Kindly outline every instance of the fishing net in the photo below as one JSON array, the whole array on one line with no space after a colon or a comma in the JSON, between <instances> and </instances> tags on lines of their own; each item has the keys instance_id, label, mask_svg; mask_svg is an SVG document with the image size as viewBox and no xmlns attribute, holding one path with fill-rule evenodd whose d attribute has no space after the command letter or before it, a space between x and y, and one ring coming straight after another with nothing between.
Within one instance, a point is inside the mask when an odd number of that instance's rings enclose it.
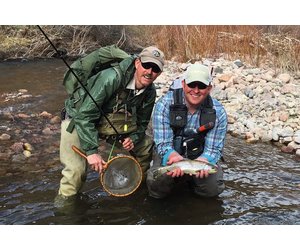
<instances>
[{"instance_id":1,"label":"fishing net","mask_svg":"<svg viewBox=\"0 0 300 250\"><path fill-rule=\"evenodd\" d=\"M136 160L136 159L130 156L124 155L120 155L113 158L107 162L107 167L101 175L100 180L105 191L109 193L114 196L126 196L131 194L138 188L141 183L142 179L142 170L140 164Z\"/></svg>"}]
</instances>

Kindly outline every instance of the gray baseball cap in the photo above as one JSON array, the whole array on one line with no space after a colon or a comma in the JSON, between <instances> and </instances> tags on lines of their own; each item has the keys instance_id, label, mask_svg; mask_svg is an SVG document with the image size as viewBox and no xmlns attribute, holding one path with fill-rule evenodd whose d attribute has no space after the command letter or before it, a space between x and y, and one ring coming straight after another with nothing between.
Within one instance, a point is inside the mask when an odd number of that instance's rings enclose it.
<instances>
[{"instance_id":1,"label":"gray baseball cap","mask_svg":"<svg viewBox=\"0 0 300 250\"><path fill-rule=\"evenodd\" d=\"M151 46L144 49L143 50L139 55L140 59L142 63L147 63L149 62L154 63L159 67L161 71L163 71L163 67L165 63L164 58L164 53L156 47L152 46Z\"/></svg>"}]
</instances>

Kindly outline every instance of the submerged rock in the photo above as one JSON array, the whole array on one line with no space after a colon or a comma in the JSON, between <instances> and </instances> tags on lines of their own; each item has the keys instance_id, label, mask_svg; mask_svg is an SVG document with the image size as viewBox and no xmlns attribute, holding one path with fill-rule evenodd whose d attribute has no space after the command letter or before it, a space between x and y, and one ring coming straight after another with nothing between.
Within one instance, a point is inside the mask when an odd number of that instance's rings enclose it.
<instances>
[{"instance_id":1,"label":"submerged rock","mask_svg":"<svg viewBox=\"0 0 300 250\"><path fill-rule=\"evenodd\" d=\"M8 134L7 134L3 133L5 134L0 135L0 140L2 141L6 140L10 140L11 138L12 137Z\"/></svg>"},{"instance_id":2,"label":"submerged rock","mask_svg":"<svg viewBox=\"0 0 300 250\"><path fill-rule=\"evenodd\" d=\"M24 149L23 154L26 158L29 158L31 156L31 152L29 150L25 150Z\"/></svg>"}]
</instances>

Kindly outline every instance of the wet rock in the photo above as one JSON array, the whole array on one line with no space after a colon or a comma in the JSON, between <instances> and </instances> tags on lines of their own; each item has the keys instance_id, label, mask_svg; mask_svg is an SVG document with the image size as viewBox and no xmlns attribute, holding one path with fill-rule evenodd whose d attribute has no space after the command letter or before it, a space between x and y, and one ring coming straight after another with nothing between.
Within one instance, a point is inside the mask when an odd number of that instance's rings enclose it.
<instances>
[{"instance_id":1,"label":"wet rock","mask_svg":"<svg viewBox=\"0 0 300 250\"><path fill-rule=\"evenodd\" d=\"M257 143L259 140L260 139L256 137L253 137L246 139L246 142L249 143Z\"/></svg>"},{"instance_id":2,"label":"wet rock","mask_svg":"<svg viewBox=\"0 0 300 250\"><path fill-rule=\"evenodd\" d=\"M12 137L8 134L5 134L5 133L0 136L0 141L10 140L11 138Z\"/></svg>"},{"instance_id":3,"label":"wet rock","mask_svg":"<svg viewBox=\"0 0 300 250\"><path fill-rule=\"evenodd\" d=\"M60 124L61 122L61 118L58 116L54 116L52 119L51 117L50 124Z\"/></svg>"},{"instance_id":4,"label":"wet rock","mask_svg":"<svg viewBox=\"0 0 300 250\"><path fill-rule=\"evenodd\" d=\"M10 148L12 150L16 153L21 153L23 151L24 147L23 146L23 142L16 142L18 143L14 143Z\"/></svg>"},{"instance_id":5,"label":"wet rock","mask_svg":"<svg viewBox=\"0 0 300 250\"><path fill-rule=\"evenodd\" d=\"M52 114L51 114L46 111L44 111L38 115L41 117L48 118L52 118Z\"/></svg>"},{"instance_id":6,"label":"wet rock","mask_svg":"<svg viewBox=\"0 0 300 250\"><path fill-rule=\"evenodd\" d=\"M19 135L21 132L21 130L19 129L17 129L13 132L15 132L15 135Z\"/></svg>"},{"instance_id":7,"label":"wet rock","mask_svg":"<svg viewBox=\"0 0 300 250\"><path fill-rule=\"evenodd\" d=\"M30 115L25 114L21 113L16 115L18 116L17 117L24 119L30 118Z\"/></svg>"},{"instance_id":8,"label":"wet rock","mask_svg":"<svg viewBox=\"0 0 300 250\"><path fill-rule=\"evenodd\" d=\"M45 140L39 136L41 135L36 135L35 133L31 139L31 142L34 144L39 144L43 142Z\"/></svg>"},{"instance_id":9,"label":"wet rock","mask_svg":"<svg viewBox=\"0 0 300 250\"><path fill-rule=\"evenodd\" d=\"M21 131L25 134L32 134L32 130L29 129L25 129Z\"/></svg>"},{"instance_id":10,"label":"wet rock","mask_svg":"<svg viewBox=\"0 0 300 250\"><path fill-rule=\"evenodd\" d=\"M16 154L18 155L13 155L12 158L12 162L17 163L23 163L26 159L25 155L21 154Z\"/></svg>"},{"instance_id":11,"label":"wet rock","mask_svg":"<svg viewBox=\"0 0 300 250\"><path fill-rule=\"evenodd\" d=\"M42 130L42 133L45 135L53 135L54 133L50 128L46 128Z\"/></svg>"},{"instance_id":12,"label":"wet rock","mask_svg":"<svg viewBox=\"0 0 300 250\"><path fill-rule=\"evenodd\" d=\"M24 149L23 154L26 158L29 158L31 156L31 152L27 150L25 150Z\"/></svg>"},{"instance_id":13,"label":"wet rock","mask_svg":"<svg viewBox=\"0 0 300 250\"><path fill-rule=\"evenodd\" d=\"M32 97L32 95L22 95L18 98L28 98Z\"/></svg>"},{"instance_id":14,"label":"wet rock","mask_svg":"<svg viewBox=\"0 0 300 250\"><path fill-rule=\"evenodd\" d=\"M28 143L24 143L23 148L24 146L24 149L31 152L32 150L33 152L33 148L32 145Z\"/></svg>"},{"instance_id":15,"label":"wet rock","mask_svg":"<svg viewBox=\"0 0 300 250\"><path fill-rule=\"evenodd\" d=\"M29 91L26 89L19 89L18 92L21 93L27 93Z\"/></svg>"},{"instance_id":16,"label":"wet rock","mask_svg":"<svg viewBox=\"0 0 300 250\"><path fill-rule=\"evenodd\" d=\"M291 155L294 151L294 149L292 147L288 146L282 146L281 149L281 151L285 153L290 153Z\"/></svg>"}]
</instances>

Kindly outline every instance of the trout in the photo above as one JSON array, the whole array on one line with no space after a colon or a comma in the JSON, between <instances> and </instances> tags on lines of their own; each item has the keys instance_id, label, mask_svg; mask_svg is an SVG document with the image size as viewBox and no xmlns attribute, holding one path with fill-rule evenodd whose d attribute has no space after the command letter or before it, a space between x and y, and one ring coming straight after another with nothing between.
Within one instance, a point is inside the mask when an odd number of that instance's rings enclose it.
<instances>
[{"instance_id":1,"label":"trout","mask_svg":"<svg viewBox=\"0 0 300 250\"><path fill-rule=\"evenodd\" d=\"M202 170L208 170L208 174L213 174L217 172L217 165L216 165L202 161L185 159L184 160L177 162L167 166L160 167L153 171L153 178L155 179L160 176L175 169L176 168L180 168L185 174L189 174L196 175L196 173Z\"/></svg>"}]
</instances>

